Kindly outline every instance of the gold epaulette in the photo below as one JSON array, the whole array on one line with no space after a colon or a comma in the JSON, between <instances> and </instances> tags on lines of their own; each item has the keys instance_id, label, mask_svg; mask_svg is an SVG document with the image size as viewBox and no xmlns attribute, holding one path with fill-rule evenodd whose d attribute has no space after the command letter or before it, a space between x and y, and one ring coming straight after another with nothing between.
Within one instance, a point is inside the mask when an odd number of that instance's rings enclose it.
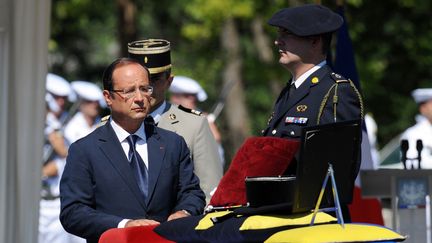
<instances>
[{"instance_id":1,"label":"gold epaulette","mask_svg":"<svg viewBox=\"0 0 432 243\"><path fill-rule=\"evenodd\" d=\"M335 90L334 91L332 102L333 112L333 116L335 123L337 120L337 105L339 101L338 92L338 85L342 83L348 83L353 90L356 94L360 105L360 116L362 120L364 117L364 107L362 98L360 93L354 84L350 79L346 79L341 75L337 74L333 72L331 75L335 82L329 89L323 98L323 99L320 106L317 118L317 124L320 124L320 120L324 110L324 108L330 95L331 91Z\"/></svg>"},{"instance_id":2,"label":"gold epaulette","mask_svg":"<svg viewBox=\"0 0 432 243\"><path fill-rule=\"evenodd\" d=\"M189 113L199 116L203 115L204 114L200 111L192 109L187 108L180 105L178 107L179 109L188 113Z\"/></svg>"},{"instance_id":3,"label":"gold epaulette","mask_svg":"<svg viewBox=\"0 0 432 243\"><path fill-rule=\"evenodd\" d=\"M350 80L346 79L341 75L333 72L332 74L331 72L331 77L333 78L336 83L348 83L349 81Z\"/></svg>"},{"instance_id":4,"label":"gold epaulette","mask_svg":"<svg viewBox=\"0 0 432 243\"><path fill-rule=\"evenodd\" d=\"M111 115L107 115L102 118L101 119L98 125L96 126L99 127L105 125L108 120L109 120L110 116Z\"/></svg>"}]
</instances>

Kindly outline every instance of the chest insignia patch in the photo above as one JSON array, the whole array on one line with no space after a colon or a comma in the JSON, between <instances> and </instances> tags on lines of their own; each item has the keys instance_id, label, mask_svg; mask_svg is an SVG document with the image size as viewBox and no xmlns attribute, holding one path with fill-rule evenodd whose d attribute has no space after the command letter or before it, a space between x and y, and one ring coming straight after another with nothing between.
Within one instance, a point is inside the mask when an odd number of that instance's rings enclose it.
<instances>
[{"instance_id":1,"label":"chest insignia patch","mask_svg":"<svg viewBox=\"0 0 432 243\"><path fill-rule=\"evenodd\" d=\"M298 105L296 108L297 112L305 112L307 109L308 108L307 105Z\"/></svg>"},{"instance_id":2,"label":"chest insignia patch","mask_svg":"<svg viewBox=\"0 0 432 243\"><path fill-rule=\"evenodd\" d=\"M308 118L306 117L286 117L285 122L285 123L292 124L307 124Z\"/></svg>"},{"instance_id":3,"label":"chest insignia patch","mask_svg":"<svg viewBox=\"0 0 432 243\"><path fill-rule=\"evenodd\" d=\"M175 120L176 119L176 115L172 113L172 114L169 115L169 117L171 120Z\"/></svg>"}]
</instances>

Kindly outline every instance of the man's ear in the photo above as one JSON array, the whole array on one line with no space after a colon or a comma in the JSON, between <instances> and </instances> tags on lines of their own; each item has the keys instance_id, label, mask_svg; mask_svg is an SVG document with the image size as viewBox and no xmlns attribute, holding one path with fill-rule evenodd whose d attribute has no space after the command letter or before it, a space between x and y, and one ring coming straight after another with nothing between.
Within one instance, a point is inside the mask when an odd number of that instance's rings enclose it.
<instances>
[{"instance_id":1,"label":"man's ear","mask_svg":"<svg viewBox=\"0 0 432 243\"><path fill-rule=\"evenodd\" d=\"M110 92L107 90L103 90L103 95L106 103L108 107L111 107L112 103L112 98L114 97L112 97Z\"/></svg>"}]
</instances>

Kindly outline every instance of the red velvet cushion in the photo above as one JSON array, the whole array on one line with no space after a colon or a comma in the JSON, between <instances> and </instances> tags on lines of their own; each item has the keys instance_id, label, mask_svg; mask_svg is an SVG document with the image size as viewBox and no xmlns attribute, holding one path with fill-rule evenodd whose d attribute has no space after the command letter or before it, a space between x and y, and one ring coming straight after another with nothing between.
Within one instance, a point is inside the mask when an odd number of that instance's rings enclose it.
<instances>
[{"instance_id":1,"label":"red velvet cushion","mask_svg":"<svg viewBox=\"0 0 432 243\"><path fill-rule=\"evenodd\" d=\"M247 139L237 152L233 159L229 168L221 180L215 193L210 200L210 205L215 206L226 206L243 205L247 203L245 188L245 178L259 176L277 176L283 174L286 169L293 158L299 147L299 142L294 140L270 137L252 137Z\"/></svg>"},{"instance_id":2,"label":"red velvet cushion","mask_svg":"<svg viewBox=\"0 0 432 243\"><path fill-rule=\"evenodd\" d=\"M161 243L171 243L174 241L170 241L160 236L152 230L157 226L151 225L153 226L142 226L123 228L116 228L110 229L104 232L101 236L98 242L101 243L140 243L144 242Z\"/></svg>"}]
</instances>

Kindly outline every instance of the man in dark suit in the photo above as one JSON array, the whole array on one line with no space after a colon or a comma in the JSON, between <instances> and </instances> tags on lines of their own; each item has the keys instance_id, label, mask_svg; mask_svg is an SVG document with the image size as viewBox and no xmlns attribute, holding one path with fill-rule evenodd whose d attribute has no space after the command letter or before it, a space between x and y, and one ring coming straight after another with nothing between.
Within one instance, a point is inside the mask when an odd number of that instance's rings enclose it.
<instances>
[{"instance_id":1,"label":"man in dark suit","mask_svg":"<svg viewBox=\"0 0 432 243\"><path fill-rule=\"evenodd\" d=\"M205 203L205 196L199 185L199 181L193 172L193 166L185 140L174 133L154 126L153 122L146 120L150 107L150 97L153 87L149 85L149 71L137 61L129 58L122 58L115 61L105 70L103 78L104 89L103 93L107 104L111 109L111 118L107 123L71 145L60 187L61 193L61 221L65 229L71 233L87 239L88 242L96 242L103 232L111 228L158 224L164 221L202 213Z\"/></svg>"},{"instance_id":2,"label":"man in dark suit","mask_svg":"<svg viewBox=\"0 0 432 243\"><path fill-rule=\"evenodd\" d=\"M263 130L263 135L268 136L294 138L300 138L302 127L335 122L359 119L363 116L363 109L361 96L351 81L333 72L326 62L326 57L330 47L332 34L343 24L343 18L322 5L309 4L297 7L283 9L273 15L267 23L278 28L278 35L275 43L280 54L279 63L289 71L292 77L280 94L277 100L273 111L269 119L267 128Z\"/></svg>"}]
</instances>

